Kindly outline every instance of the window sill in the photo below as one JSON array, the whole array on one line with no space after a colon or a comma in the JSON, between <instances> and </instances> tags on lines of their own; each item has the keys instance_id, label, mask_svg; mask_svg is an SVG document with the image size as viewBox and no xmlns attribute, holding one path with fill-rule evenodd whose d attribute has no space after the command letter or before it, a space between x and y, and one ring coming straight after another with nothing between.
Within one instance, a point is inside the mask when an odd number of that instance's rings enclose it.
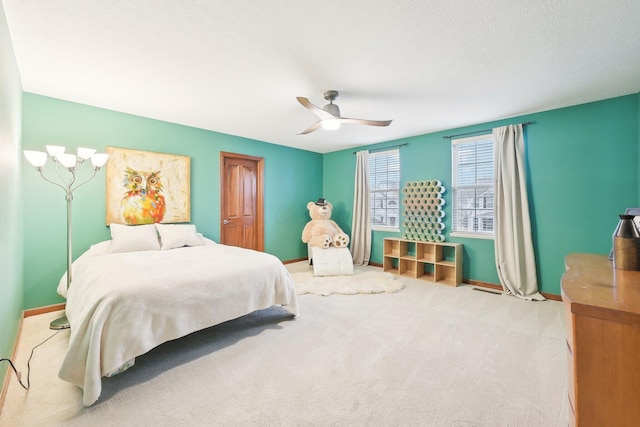
<instances>
[{"instance_id":1,"label":"window sill","mask_svg":"<svg viewBox=\"0 0 640 427\"><path fill-rule=\"evenodd\" d=\"M494 234L485 233L463 232L451 232L450 235L451 237L472 238L490 240L494 240Z\"/></svg>"},{"instance_id":2,"label":"window sill","mask_svg":"<svg viewBox=\"0 0 640 427\"><path fill-rule=\"evenodd\" d=\"M371 230L373 231L390 232L400 232L400 228L396 227L387 227L375 226L371 226Z\"/></svg>"}]
</instances>

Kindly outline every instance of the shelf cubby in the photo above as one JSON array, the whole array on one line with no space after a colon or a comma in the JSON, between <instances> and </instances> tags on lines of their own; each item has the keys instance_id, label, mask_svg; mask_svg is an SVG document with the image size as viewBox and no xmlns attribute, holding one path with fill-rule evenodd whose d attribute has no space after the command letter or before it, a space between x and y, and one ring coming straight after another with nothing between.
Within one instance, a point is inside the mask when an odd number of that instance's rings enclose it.
<instances>
[{"instance_id":1,"label":"shelf cubby","mask_svg":"<svg viewBox=\"0 0 640 427\"><path fill-rule=\"evenodd\" d=\"M458 243L442 242L430 242L416 241L398 238L384 238L383 270L399 275L452 286L456 286L462 283L462 273L463 245Z\"/></svg>"}]
</instances>

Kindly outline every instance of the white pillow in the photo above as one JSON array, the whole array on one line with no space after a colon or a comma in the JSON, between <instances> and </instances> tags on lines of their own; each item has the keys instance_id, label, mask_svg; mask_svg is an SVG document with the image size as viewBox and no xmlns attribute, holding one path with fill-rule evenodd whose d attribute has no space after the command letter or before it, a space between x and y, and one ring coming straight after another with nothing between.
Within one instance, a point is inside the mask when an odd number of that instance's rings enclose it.
<instances>
[{"instance_id":1,"label":"white pillow","mask_svg":"<svg viewBox=\"0 0 640 427\"><path fill-rule=\"evenodd\" d=\"M196 226L192 224L162 224L156 223L155 225L160 236L162 250L166 250L186 246L201 246L205 244L202 238L198 234L196 230Z\"/></svg>"},{"instance_id":2,"label":"white pillow","mask_svg":"<svg viewBox=\"0 0 640 427\"><path fill-rule=\"evenodd\" d=\"M110 226L112 239L109 251L111 253L127 252L153 250L160 250L160 245L156 229L153 224L139 225L125 225L112 223Z\"/></svg>"}]
</instances>

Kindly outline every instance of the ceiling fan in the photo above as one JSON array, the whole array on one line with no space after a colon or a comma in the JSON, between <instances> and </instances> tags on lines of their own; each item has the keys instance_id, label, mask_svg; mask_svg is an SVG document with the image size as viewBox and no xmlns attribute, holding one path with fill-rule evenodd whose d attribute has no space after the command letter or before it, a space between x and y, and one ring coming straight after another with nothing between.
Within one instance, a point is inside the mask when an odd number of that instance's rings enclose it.
<instances>
[{"instance_id":1,"label":"ceiling fan","mask_svg":"<svg viewBox=\"0 0 640 427\"><path fill-rule=\"evenodd\" d=\"M321 128L328 130L335 130L339 128L342 123L349 123L373 126L388 126L393 120L372 120L348 118L340 116L340 111L338 106L332 102L338 97L338 91L334 90L329 90L324 93L324 98L330 102L321 108L314 105L305 97L297 97L297 100L306 108L318 116L321 119L300 133L299 135L307 134Z\"/></svg>"}]
</instances>

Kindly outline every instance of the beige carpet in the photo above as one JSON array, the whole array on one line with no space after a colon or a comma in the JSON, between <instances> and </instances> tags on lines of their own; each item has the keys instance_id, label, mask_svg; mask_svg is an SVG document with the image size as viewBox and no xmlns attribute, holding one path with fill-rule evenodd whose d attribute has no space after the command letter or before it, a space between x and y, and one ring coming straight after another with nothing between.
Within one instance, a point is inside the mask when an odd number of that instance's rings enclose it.
<instances>
[{"instance_id":1,"label":"beige carpet","mask_svg":"<svg viewBox=\"0 0 640 427\"><path fill-rule=\"evenodd\" d=\"M103 379L103 395L93 407L82 408L80 389L56 378L68 338L67 330L37 349L32 361L31 388L27 393L12 379L0 419L0 426L456 426L567 426L567 400L564 319L561 302L528 302L510 297L475 291L471 286L450 287L401 278L406 287L401 292L359 295L299 296L301 316L293 321L285 311L274 307L165 344L138 358L135 366L119 376ZM16 363L26 373L26 360L33 346L50 335L48 323L55 313L25 319ZM289 266L292 272L305 270L304 262Z\"/></svg>"}]
</instances>

